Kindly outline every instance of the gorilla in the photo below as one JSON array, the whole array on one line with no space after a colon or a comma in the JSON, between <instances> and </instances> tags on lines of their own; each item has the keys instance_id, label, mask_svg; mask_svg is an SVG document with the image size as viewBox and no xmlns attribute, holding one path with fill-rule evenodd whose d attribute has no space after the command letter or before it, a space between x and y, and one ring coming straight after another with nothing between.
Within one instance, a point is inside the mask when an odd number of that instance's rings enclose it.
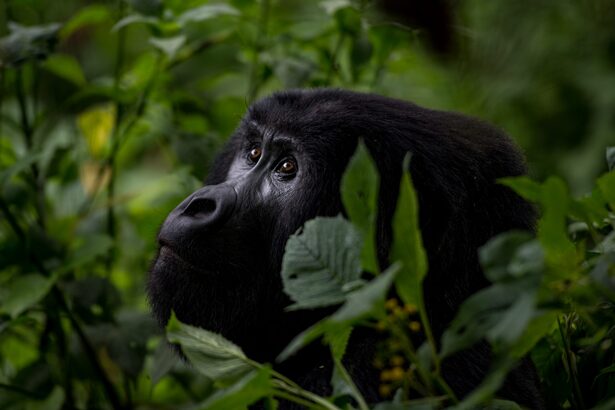
<instances>
[{"instance_id":1,"label":"gorilla","mask_svg":"<svg viewBox=\"0 0 615 410\"><path fill-rule=\"evenodd\" d=\"M510 190L495 182L498 178L525 174L524 158L506 134L484 122L459 114L428 109L401 100L337 89L315 89L278 92L252 105L212 166L204 186L186 198L169 215L158 233L159 250L148 278L148 296L154 314L163 326L173 310L180 321L219 333L241 347L249 358L271 363L292 338L331 311L327 310L285 311L291 300L283 293L280 272L286 240L312 217L344 214L339 182L360 137L373 157L380 175L376 235L378 260L382 268L388 266L392 234L391 223L397 199L404 155L411 152L410 169L419 200L420 224L430 269L423 285L426 304L435 334L440 336L464 299L488 284L481 271L476 250L495 234L512 229L532 230L535 224L535 209ZM371 363L379 337L374 331L360 328L353 332L343 361L368 402L378 402L378 372ZM320 394L330 394L331 358L323 346L315 342L294 357L279 365L278 369L305 388ZM457 395L463 396L477 386L490 366L490 349L484 342L443 362L443 375ZM532 408L542 408L536 372L529 360L522 361L510 374L498 395Z\"/></svg>"}]
</instances>

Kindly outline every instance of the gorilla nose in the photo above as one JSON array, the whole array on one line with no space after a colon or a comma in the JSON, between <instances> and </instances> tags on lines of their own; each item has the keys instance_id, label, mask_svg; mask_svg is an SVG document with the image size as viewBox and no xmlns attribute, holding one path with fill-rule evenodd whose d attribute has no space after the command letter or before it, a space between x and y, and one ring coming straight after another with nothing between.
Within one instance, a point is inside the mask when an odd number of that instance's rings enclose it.
<instances>
[{"instance_id":1,"label":"gorilla nose","mask_svg":"<svg viewBox=\"0 0 615 410\"><path fill-rule=\"evenodd\" d=\"M230 217L236 205L237 195L233 187L226 185L214 185L204 187L195 192L178 205L169 215L163 224L159 233L160 244L169 245L176 248L192 243L194 239L202 234L209 232L224 224Z\"/></svg>"},{"instance_id":2,"label":"gorilla nose","mask_svg":"<svg viewBox=\"0 0 615 410\"><path fill-rule=\"evenodd\" d=\"M191 218L192 222L199 227L210 227L224 223L228 218L234 209L237 197L235 190L231 187L227 185L216 185L214 186L207 186L197 191L181 204L179 215L183 217Z\"/></svg>"}]
</instances>

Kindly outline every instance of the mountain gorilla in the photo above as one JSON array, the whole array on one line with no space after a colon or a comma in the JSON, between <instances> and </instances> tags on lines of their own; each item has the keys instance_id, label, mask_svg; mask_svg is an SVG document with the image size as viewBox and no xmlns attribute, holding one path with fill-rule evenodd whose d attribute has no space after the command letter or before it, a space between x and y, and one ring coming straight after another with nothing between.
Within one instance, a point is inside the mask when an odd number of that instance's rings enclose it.
<instances>
[{"instance_id":1,"label":"mountain gorilla","mask_svg":"<svg viewBox=\"0 0 615 410\"><path fill-rule=\"evenodd\" d=\"M429 261L429 272L424 284L425 300L435 333L441 334L464 299L487 284L478 264L477 249L495 234L512 229L533 229L534 209L506 187L496 184L496 178L525 174L524 158L506 135L486 123L458 114L432 110L399 100L341 90L317 89L280 92L253 104L215 162L204 187L191 194L170 213L159 233L160 250L151 268L148 287L149 299L159 322L165 325L172 309L183 322L217 332L239 345L251 359L270 363L294 336L328 313L322 310L285 312L290 302L281 287L280 268L286 241L303 223L316 216L334 216L344 211L340 194L340 180L361 136L381 173L376 234L379 264L387 266L392 234L391 223L397 200L403 158L407 152L412 152L411 171L419 198L420 224ZM316 343L281 365L279 369L304 387L321 394L330 393L331 360L323 347ZM371 364L378 336L365 329L356 329L349 343L344 362L368 401L377 402L378 373ZM444 362L444 377L456 393L463 396L479 383L488 368L490 351L485 342ZM536 374L530 362L524 360L509 376L499 395L532 408L542 408Z\"/></svg>"}]
</instances>

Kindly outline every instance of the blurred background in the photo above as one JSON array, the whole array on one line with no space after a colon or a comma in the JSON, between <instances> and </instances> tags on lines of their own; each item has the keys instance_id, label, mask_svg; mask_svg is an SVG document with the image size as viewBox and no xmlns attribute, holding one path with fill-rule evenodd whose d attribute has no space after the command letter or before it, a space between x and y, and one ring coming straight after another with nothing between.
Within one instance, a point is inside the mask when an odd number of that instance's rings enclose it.
<instances>
[{"instance_id":1,"label":"blurred background","mask_svg":"<svg viewBox=\"0 0 615 410\"><path fill-rule=\"evenodd\" d=\"M553 174L563 177L576 195L589 192L597 175L606 171L604 148L615 143L615 0L392 1L344 0L309 1L291 0L230 1L178 0L75 1L3 0L0 5L0 297L0 408L118 408L120 402L144 408L172 408L202 397L208 382L174 364L146 310L144 283L158 228L168 211L201 183L216 153L254 99L285 88L334 86L402 98L430 108L459 111L494 123L512 136L527 154L531 176L539 180Z\"/></svg>"}]
</instances>

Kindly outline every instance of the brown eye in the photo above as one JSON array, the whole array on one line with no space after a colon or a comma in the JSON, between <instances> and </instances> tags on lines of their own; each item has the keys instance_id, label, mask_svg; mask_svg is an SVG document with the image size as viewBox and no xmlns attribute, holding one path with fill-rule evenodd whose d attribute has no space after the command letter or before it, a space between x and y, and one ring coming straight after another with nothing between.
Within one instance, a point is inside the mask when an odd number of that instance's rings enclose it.
<instances>
[{"instance_id":1,"label":"brown eye","mask_svg":"<svg viewBox=\"0 0 615 410\"><path fill-rule=\"evenodd\" d=\"M262 151L261 148L257 147L254 147L249 153L248 157L251 162L256 163L259 159L261 155Z\"/></svg>"},{"instance_id":2,"label":"brown eye","mask_svg":"<svg viewBox=\"0 0 615 410\"><path fill-rule=\"evenodd\" d=\"M278 167L277 171L284 174L293 174L296 172L297 166L296 168L296 163L292 160L289 159L282 162L280 166Z\"/></svg>"}]
</instances>

